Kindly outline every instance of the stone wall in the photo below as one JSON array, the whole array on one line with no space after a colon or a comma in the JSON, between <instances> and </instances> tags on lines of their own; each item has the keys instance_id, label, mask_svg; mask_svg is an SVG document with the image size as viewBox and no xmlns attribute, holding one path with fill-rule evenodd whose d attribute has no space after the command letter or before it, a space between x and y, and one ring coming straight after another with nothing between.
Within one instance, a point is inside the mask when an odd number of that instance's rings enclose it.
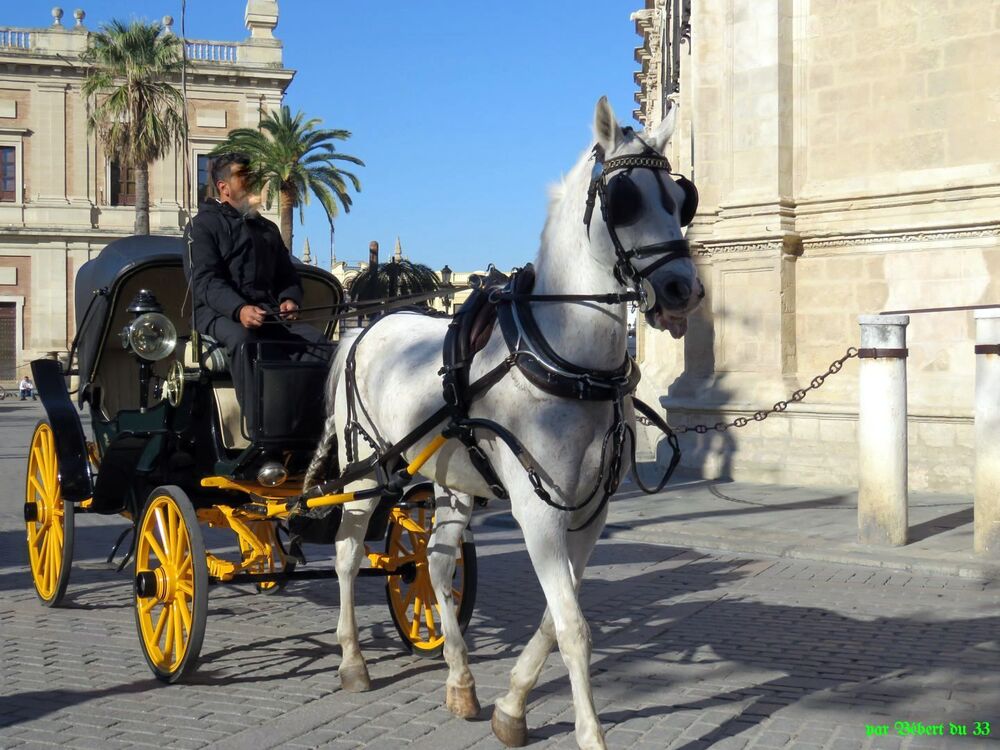
<instances>
[{"instance_id":1,"label":"stone wall","mask_svg":"<svg viewBox=\"0 0 1000 750\"><path fill-rule=\"evenodd\" d=\"M672 161L694 176L702 196L699 214L689 233L708 293L681 345L642 326L639 338L644 377L641 396L659 401L673 424L727 421L787 398L858 341L857 315L882 311L1000 303L1000 220L1000 67L992 60L1000 46L1000 1L904 3L893 0L859 0L848 8L834 0L732 0L726 3L692 3L690 55L681 55L680 125L672 145ZM707 475L811 484L852 483L856 480L857 362L852 362L802 403L737 431L681 437L686 465ZM912 315L908 332L911 487L969 492L972 478L973 323L970 311Z\"/></svg>"}]
</instances>

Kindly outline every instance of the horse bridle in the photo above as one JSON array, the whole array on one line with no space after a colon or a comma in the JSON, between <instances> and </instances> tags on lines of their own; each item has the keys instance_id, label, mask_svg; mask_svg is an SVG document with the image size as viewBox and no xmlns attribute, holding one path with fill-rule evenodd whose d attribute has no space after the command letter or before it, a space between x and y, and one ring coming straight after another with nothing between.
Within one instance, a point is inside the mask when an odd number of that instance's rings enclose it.
<instances>
[{"instance_id":1,"label":"horse bridle","mask_svg":"<svg viewBox=\"0 0 1000 750\"><path fill-rule=\"evenodd\" d=\"M599 196L602 216L616 253L615 278L624 287L633 287L641 312L649 312L655 305L655 291L647 278L663 265L678 259L691 257L689 244L686 239L671 240L630 250L625 249L618 235L617 227L631 222L616 222L613 207L614 180L621 180L621 176L609 180L609 174L638 168L664 172L671 176L675 175L668 160L659 154L636 134L629 133L645 145L643 153L605 159L603 149L598 143L593 150L595 163L587 196L584 220L589 235L594 206ZM676 182L686 194L681 226L688 225L697 205L698 195L693 182L678 174ZM657 178L663 206L673 213L673 203L662 180ZM633 260L646 258L660 255L653 263L641 269L634 265Z\"/></svg>"}]
</instances>

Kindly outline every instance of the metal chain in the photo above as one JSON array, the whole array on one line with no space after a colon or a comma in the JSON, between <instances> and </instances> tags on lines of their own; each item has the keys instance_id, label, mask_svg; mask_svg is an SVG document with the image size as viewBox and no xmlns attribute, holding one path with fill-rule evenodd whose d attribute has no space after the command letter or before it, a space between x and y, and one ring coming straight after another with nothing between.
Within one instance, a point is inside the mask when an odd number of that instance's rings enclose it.
<instances>
[{"instance_id":1,"label":"metal chain","mask_svg":"<svg viewBox=\"0 0 1000 750\"><path fill-rule=\"evenodd\" d=\"M752 421L761 422L773 413L785 411L790 403L796 403L802 401L810 391L817 389L823 385L827 377L841 371L845 363L850 359L858 356L859 350L854 347L849 347L843 356L831 363L827 371L812 378L808 387L794 391L787 401L778 401L771 409L757 411L749 418L741 416L727 423L719 422L713 425L702 424L691 426L683 426L672 428L677 435L689 432L704 434L711 430L723 432L732 427L744 427ZM637 413L636 418L639 423L648 426L653 426L652 421Z\"/></svg>"}]
</instances>

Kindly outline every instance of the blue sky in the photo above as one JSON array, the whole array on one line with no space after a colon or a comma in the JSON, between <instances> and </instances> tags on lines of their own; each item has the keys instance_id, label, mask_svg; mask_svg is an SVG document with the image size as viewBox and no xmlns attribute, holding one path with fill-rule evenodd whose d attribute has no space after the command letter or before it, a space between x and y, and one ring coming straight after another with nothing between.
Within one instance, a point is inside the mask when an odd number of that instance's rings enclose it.
<instances>
[{"instance_id":1,"label":"blue sky","mask_svg":"<svg viewBox=\"0 0 1000 750\"><path fill-rule=\"evenodd\" d=\"M641 42L628 15L644 5L641 0L525 0L483 2L332 0L279 0L280 18L275 33L285 44L285 65L297 71L284 101L331 127L350 129L354 136L340 148L367 161L358 171L363 187L350 214L341 214L336 223L337 258L353 261L367 258L368 241L378 239L383 257L390 255L397 234L408 258L439 268L447 262L455 270L524 264L534 258L545 214L548 185L558 180L590 142L593 107L601 94L608 96L621 122L629 124L634 107L633 50ZM243 23L245 0L187 0L187 35L192 38L236 41L248 35ZM113 18L175 16L175 31L180 32L180 0L80 0L79 5L65 5L64 23L73 24L72 8L83 7L89 29ZM329 230L323 210L315 203L307 209L305 225L295 225L296 255L305 236L323 264L329 260ZM51 2L3 3L0 26L44 26L51 22Z\"/></svg>"}]
</instances>

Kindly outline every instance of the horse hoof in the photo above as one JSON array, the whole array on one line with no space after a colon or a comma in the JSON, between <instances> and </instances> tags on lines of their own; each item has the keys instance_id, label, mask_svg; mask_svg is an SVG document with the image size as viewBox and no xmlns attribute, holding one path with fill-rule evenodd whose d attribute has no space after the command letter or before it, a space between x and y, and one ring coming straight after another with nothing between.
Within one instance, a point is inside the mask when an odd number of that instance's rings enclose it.
<instances>
[{"instance_id":1,"label":"horse hoof","mask_svg":"<svg viewBox=\"0 0 1000 750\"><path fill-rule=\"evenodd\" d=\"M366 665L363 663L359 665L348 667L342 667L338 670L341 682L341 686L344 691L357 693L371 690L371 682Z\"/></svg>"},{"instance_id":2,"label":"horse hoof","mask_svg":"<svg viewBox=\"0 0 1000 750\"><path fill-rule=\"evenodd\" d=\"M498 706L494 706L491 723L491 727L496 737L507 747L524 747L528 742L526 721L524 717L516 718L509 715L502 711Z\"/></svg>"},{"instance_id":3,"label":"horse hoof","mask_svg":"<svg viewBox=\"0 0 1000 750\"><path fill-rule=\"evenodd\" d=\"M477 697L474 685L465 687L446 685L446 706L451 713L462 719L474 719L479 715L481 707Z\"/></svg>"}]
</instances>

